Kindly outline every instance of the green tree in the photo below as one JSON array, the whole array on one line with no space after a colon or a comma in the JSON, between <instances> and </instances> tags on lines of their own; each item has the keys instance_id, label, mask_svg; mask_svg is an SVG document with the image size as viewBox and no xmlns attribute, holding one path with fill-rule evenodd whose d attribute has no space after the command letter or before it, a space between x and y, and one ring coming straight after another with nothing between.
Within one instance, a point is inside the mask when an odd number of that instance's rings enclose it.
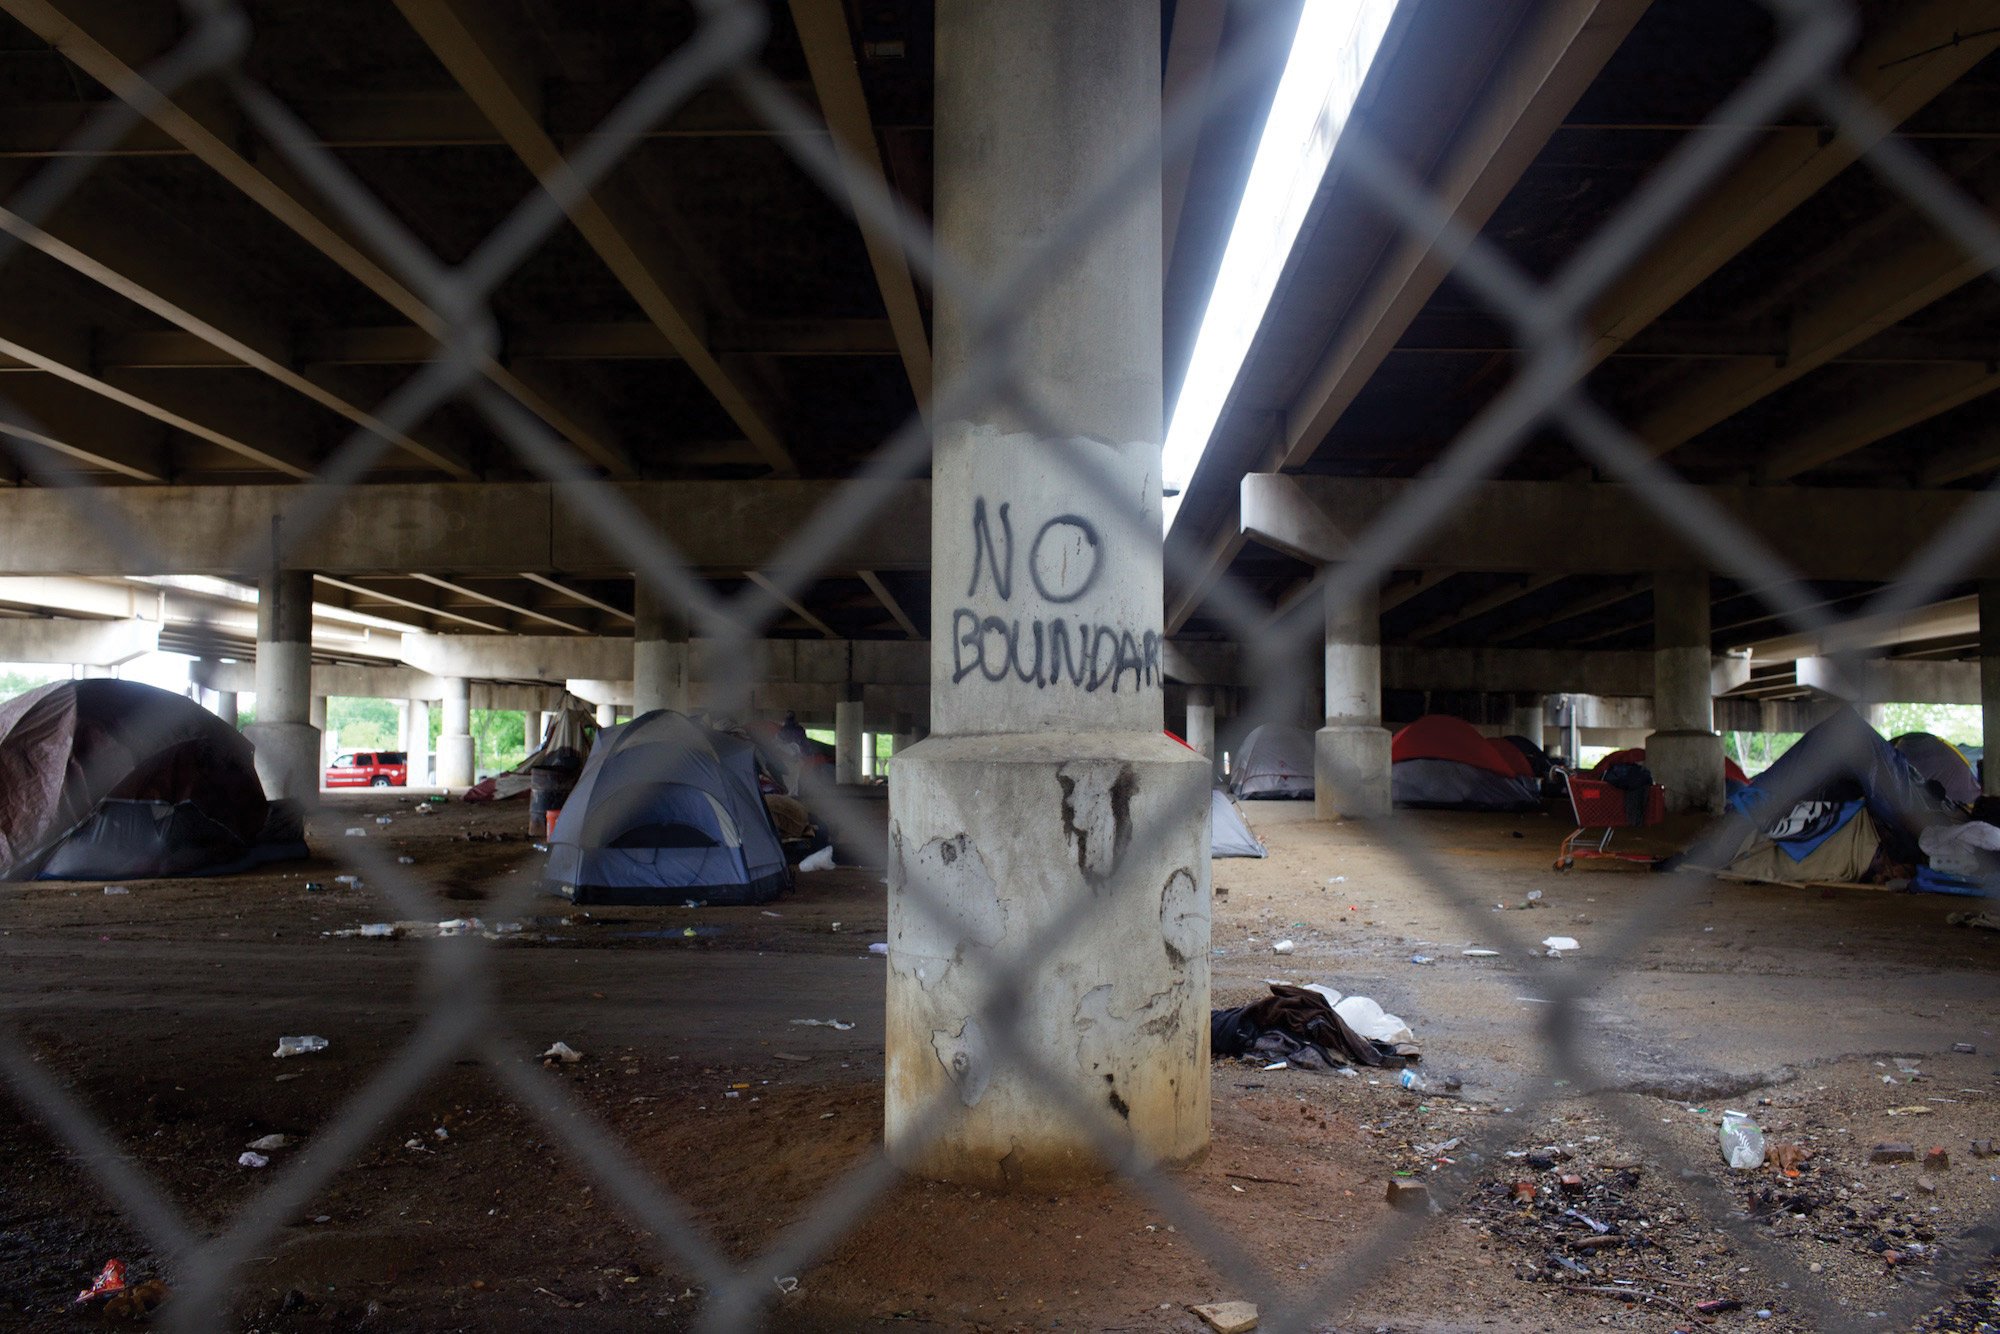
<instances>
[{"instance_id":1,"label":"green tree","mask_svg":"<svg viewBox=\"0 0 2000 1334\"><path fill-rule=\"evenodd\" d=\"M341 750L379 750L396 748L399 722L396 703L390 700L355 697L329 697L327 704L327 729L336 734Z\"/></svg>"},{"instance_id":2,"label":"green tree","mask_svg":"<svg viewBox=\"0 0 2000 1334\"><path fill-rule=\"evenodd\" d=\"M41 672L29 670L0 672L0 701L9 700L55 680L67 679L68 673Z\"/></svg>"},{"instance_id":3,"label":"green tree","mask_svg":"<svg viewBox=\"0 0 2000 1334\"><path fill-rule=\"evenodd\" d=\"M1930 732L1955 745L1983 745L1983 711L1978 705L1963 705L1903 703L1888 703L1879 706L1880 730L1890 738L1910 732Z\"/></svg>"},{"instance_id":4,"label":"green tree","mask_svg":"<svg viewBox=\"0 0 2000 1334\"><path fill-rule=\"evenodd\" d=\"M472 710L471 725L475 744L474 759L476 773L486 773L512 769L527 756L526 727L526 713L519 711Z\"/></svg>"}]
</instances>

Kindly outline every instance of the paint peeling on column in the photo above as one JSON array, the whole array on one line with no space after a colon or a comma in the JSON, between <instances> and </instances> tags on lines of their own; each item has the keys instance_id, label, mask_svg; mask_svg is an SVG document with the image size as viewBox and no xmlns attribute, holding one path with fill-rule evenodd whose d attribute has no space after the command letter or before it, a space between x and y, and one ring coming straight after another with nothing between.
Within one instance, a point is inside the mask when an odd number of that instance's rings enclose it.
<instances>
[{"instance_id":1,"label":"paint peeling on column","mask_svg":"<svg viewBox=\"0 0 2000 1334\"><path fill-rule=\"evenodd\" d=\"M963 1021L957 1035L943 1029L933 1030L932 1039L933 1048L940 1062L956 1086L962 1103L969 1108L977 1105L987 1088L991 1077L991 1065L986 1041L976 1019L969 1017Z\"/></svg>"},{"instance_id":2,"label":"paint peeling on column","mask_svg":"<svg viewBox=\"0 0 2000 1334\"><path fill-rule=\"evenodd\" d=\"M1140 784L1133 766L1121 763L1112 777L1101 764L1082 764L1060 768L1056 777L1062 793L1061 810L1063 824L1081 873L1094 889L1101 889L1109 881L1123 858L1132 837L1131 804Z\"/></svg>"}]
</instances>

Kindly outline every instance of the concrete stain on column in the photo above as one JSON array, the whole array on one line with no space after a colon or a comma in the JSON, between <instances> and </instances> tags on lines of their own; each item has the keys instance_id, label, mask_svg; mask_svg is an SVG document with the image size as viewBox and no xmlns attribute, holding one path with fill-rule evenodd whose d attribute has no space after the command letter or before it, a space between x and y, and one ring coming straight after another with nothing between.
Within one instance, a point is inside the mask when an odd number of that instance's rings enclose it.
<instances>
[{"instance_id":1,"label":"concrete stain on column","mask_svg":"<svg viewBox=\"0 0 2000 1334\"><path fill-rule=\"evenodd\" d=\"M1208 907L1203 901L1196 877L1189 868L1183 867L1173 871L1163 884L1160 915L1163 947L1170 961L1178 968L1184 968L1189 961L1205 949L1210 921Z\"/></svg>"},{"instance_id":2,"label":"concrete stain on column","mask_svg":"<svg viewBox=\"0 0 2000 1334\"><path fill-rule=\"evenodd\" d=\"M1104 765L1087 763L1064 766L1056 772L1061 792L1061 817L1080 872L1093 889L1102 889L1113 876L1131 841L1131 804L1139 786L1137 774L1130 764L1120 764L1114 775Z\"/></svg>"},{"instance_id":3,"label":"concrete stain on column","mask_svg":"<svg viewBox=\"0 0 2000 1334\"><path fill-rule=\"evenodd\" d=\"M992 1066L986 1039L976 1019L968 1016L955 1034L945 1029L932 1030L932 1044L939 1061L957 1088L962 1104L969 1108L977 1105L990 1083Z\"/></svg>"}]
</instances>

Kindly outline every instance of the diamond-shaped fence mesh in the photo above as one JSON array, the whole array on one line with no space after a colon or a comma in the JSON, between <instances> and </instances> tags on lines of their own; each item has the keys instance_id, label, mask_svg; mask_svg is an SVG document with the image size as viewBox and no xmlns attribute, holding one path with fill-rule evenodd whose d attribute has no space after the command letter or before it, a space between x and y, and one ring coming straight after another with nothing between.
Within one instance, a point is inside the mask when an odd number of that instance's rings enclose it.
<instances>
[{"instance_id":1,"label":"diamond-shaped fence mesh","mask_svg":"<svg viewBox=\"0 0 2000 1334\"><path fill-rule=\"evenodd\" d=\"M1050 442L1077 435L1021 368L1022 314L1158 175L1161 158L1190 151L1214 116L1281 55L1294 7L1270 5L1264 32L1233 44L1195 95L1165 108L1158 136L1130 144L1123 168L1084 188L1064 223L998 277L975 277L761 59L772 15L747 0L701 0L690 35L586 134L534 171L538 182L456 263L437 253L255 73L256 6L188 0L179 40L141 69L122 67L79 26L54 43L116 95L8 199L0 265L22 265L49 240L40 230L89 179L106 150L145 126L209 161L243 159L179 104L189 88L221 89L272 156L231 179L279 223L353 253L347 270L436 341L435 354L355 423L342 445L300 482L281 527L207 563L249 581L286 566L364 477L441 406L471 413L633 570L646 595L681 614L707 647L703 668L717 713L749 711L759 642L855 535L896 520L897 482L929 474L933 423L978 417L998 404ZM590 457L504 383L494 292L574 217L655 125L706 89L729 86L831 201L901 249L917 282L967 315L980 355L869 454L826 505L774 545L766 578L723 597ZM1318 578L1311 607L1374 599L1376 590L1539 435L1560 435L1594 474L1622 482L1718 574L1741 582L1791 631L1820 633L1929 605L1970 574L2000 532L2000 497L1978 495L1857 612L1833 615L1800 572L1654 452L1582 385L1603 352L1590 313L1770 128L1802 108L1983 269L2000 261L2000 235L1984 206L1893 131L1893 120L1844 78L1859 17L1836 0L1768 0L1776 38L1752 71L1551 274L1536 277L1455 215L1454 203L1377 141L1365 115L1341 128L1339 185L1424 243L1479 306L1510 331L1514 355L1505 386ZM1028 1081L1232 1290L1262 1308L1264 1329L1323 1328L1440 1229L1490 1220L1492 1183L1559 1101L1581 1100L1677 1181L1700 1224L1724 1233L1799 1328L1908 1328L1985 1262L1994 1222L1943 1242L1923 1261L1934 1280L1907 1285L1867 1313L1847 1305L1757 1218L1710 1158L1692 1162L1649 1112L1614 1094L1587 998L1713 896L1705 877L1653 877L1641 908L1576 958L1539 960L1532 917L1493 916L1490 891L1470 864L1390 819L1369 836L1476 939L1535 962L1520 984L1539 993L1541 1070L1509 1104L1466 1128L1425 1174L1429 1211L1385 1211L1348 1237L1338 1262L1301 1279L1195 1196L1183 1175L1150 1166L1115 1111L1081 1097L1022 1028L1023 1003L1056 948L1123 895L1157 892L1116 873L988 963L978 1017L996 1067ZM604 1112L589 1108L502 1013L495 940L465 933L420 945L421 1019L395 1053L229 1210L199 1217L171 1198L65 1076L60 1061L0 1022L0 1072L11 1095L66 1148L142 1237L175 1290L157 1317L178 1329L224 1328L275 1240L453 1065L475 1065L658 1251L652 1261L688 1284L674 1318L715 1330L798 1322L798 1280L887 1200L903 1178L877 1147L788 1222L775 1221L748 1246L719 1237ZM1236 644L1243 717L1290 721L1318 691L1319 616L1276 615L1264 594L1222 574L1205 604ZM176 573L93 479L17 442L52 438L30 411L5 404L24 483L59 490L133 573ZM455 917L453 891L364 839L327 838L320 845L401 920ZM1550 1273L1621 1311L1686 1322L1710 1293L1683 1279L1549 1258ZM1051 444L1047 463L1125 539L1144 542L1156 519L1084 455ZM840 843L880 838L866 803L827 781L801 793ZM514 860L477 887L487 921L524 918L540 888L532 863ZM951 927L950 889L908 866L897 889L911 912ZM958 1105L947 1095L905 1127L910 1144L942 1134ZM1167 543L1168 579L1198 586L1207 555ZM25 0L6 6L46 31L56 11ZM270 183L282 175L325 205L321 216ZM757 982L788 987L783 958L771 958ZM1162 833L1141 825L1130 838L1143 847Z\"/></svg>"}]
</instances>

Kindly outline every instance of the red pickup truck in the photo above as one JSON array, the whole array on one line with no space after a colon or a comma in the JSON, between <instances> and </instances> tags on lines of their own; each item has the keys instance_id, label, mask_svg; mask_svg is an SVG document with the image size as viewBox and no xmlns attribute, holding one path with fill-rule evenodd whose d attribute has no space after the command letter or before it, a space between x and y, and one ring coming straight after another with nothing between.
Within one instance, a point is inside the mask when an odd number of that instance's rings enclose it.
<instances>
[{"instance_id":1,"label":"red pickup truck","mask_svg":"<svg viewBox=\"0 0 2000 1334\"><path fill-rule=\"evenodd\" d=\"M339 755L324 773L324 785L329 788L406 786L408 776L406 752L352 752Z\"/></svg>"}]
</instances>

